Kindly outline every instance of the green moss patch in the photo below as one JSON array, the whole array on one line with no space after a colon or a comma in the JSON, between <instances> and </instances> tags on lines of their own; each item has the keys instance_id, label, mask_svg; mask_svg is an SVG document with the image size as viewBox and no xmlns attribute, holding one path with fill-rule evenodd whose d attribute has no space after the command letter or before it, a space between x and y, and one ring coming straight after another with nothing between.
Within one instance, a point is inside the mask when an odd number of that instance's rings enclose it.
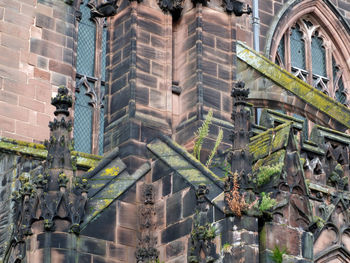
<instances>
[{"instance_id":1,"label":"green moss patch","mask_svg":"<svg viewBox=\"0 0 350 263\"><path fill-rule=\"evenodd\" d=\"M348 128L350 128L350 110L315 88L299 79L290 73L284 70L266 58L237 40L237 57L265 76L273 81L283 88L289 91L310 105L311 105Z\"/></svg>"},{"instance_id":2,"label":"green moss patch","mask_svg":"<svg viewBox=\"0 0 350 263\"><path fill-rule=\"evenodd\" d=\"M31 143L18 140L11 139L3 137L0 137L0 151L6 152L10 152L17 155L26 155L32 157L36 159L43 160L47 157L47 151L44 145L36 143ZM72 156L75 156L77 160L77 165L83 167L90 168L95 167L102 158L101 156L72 151Z\"/></svg>"}]
</instances>

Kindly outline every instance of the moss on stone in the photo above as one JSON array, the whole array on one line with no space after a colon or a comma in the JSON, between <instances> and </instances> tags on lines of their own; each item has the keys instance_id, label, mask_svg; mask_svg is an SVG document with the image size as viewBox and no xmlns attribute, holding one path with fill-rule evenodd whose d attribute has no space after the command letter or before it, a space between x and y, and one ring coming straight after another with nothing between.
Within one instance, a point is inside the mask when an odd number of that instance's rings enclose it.
<instances>
[{"instance_id":1,"label":"moss on stone","mask_svg":"<svg viewBox=\"0 0 350 263\"><path fill-rule=\"evenodd\" d=\"M348 128L350 128L350 110L342 104L337 102L331 98L315 88L299 79L290 73L280 67L242 43L238 41L237 44L237 57L276 83L283 88L289 91L307 103L313 106Z\"/></svg>"},{"instance_id":2,"label":"moss on stone","mask_svg":"<svg viewBox=\"0 0 350 263\"><path fill-rule=\"evenodd\" d=\"M261 166L258 171L257 176L257 182L258 186L261 186L268 183L271 179L273 176L278 175L282 172L283 164L282 162L274 165Z\"/></svg>"},{"instance_id":3,"label":"moss on stone","mask_svg":"<svg viewBox=\"0 0 350 263\"><path fill-rule=\"evenodd\" d=\"M284 124L280 125L275 128L270 129L262 133L251 138L251 142L249 145L249 150L253 157L254 161L261 159L283 148L287 145L288 139L291 129L292 121Z\"/></svg>"},{"instance_id":4,"label":"moss on stone","mask_svg":"<svg viewBox=\"0 0 350 263\"><path fill-rule=\"evenodd\" d=\"M101 175L103 177L113 177L118 175L120 170L120 168L118 167L109 167L111 168L106 168Z\"/></svg>"},{"instance_id":5,"label":"moss on stone","mask_svg":"<svg viewBox=\"0 0 350 263\"><path fill-rule=\"evenodd\" d=\"M26 155L40 160L44 160L48 153L45 146L41 144L35 143L26 142L2 137L0 137L0 151L11 152L17 155ZM89 154L73 151L71 154L77 158L77 165L88 168L95 167L102 158L101 156Z\"/></svg>"}]
</instances>

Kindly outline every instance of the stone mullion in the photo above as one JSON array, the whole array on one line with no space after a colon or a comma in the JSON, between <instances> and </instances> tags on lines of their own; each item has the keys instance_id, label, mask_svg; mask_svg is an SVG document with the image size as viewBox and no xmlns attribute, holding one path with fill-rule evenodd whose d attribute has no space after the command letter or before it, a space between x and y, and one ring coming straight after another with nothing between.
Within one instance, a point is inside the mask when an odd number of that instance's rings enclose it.
<instances>
[{"instance_id":1,"label":"stone mullion","mask_svg":"<svg viewBox=\"0 0 350 263\"><path fill-rule=\"evenodd\" d=\"M92 143L91 154L99 154L99 144L100 122L100 113L102 100L101 95L101 79L102 73L101 75L102 44L103 22L103 18L97 18L96 20L94 19L96 30L95 54L94 76L97 80L94 84L94 88L96 99L96 103L94 104L92 116Z\"/></svg>"},{"instance_id":2,"label":"stone mullion","mask_svg":"<svg viewBox=\"0 0 350 263\"><path fill-rule=\"evenodd\" d=\"M326 58L326 73L329 80L327 86L328 86L328 90L330 97L335 98L335 89L333 81L333 77L332 58L332 52L330 43L329 43L324 40L323 39L324 45Z\"/></svg>"},{"instance_id":3,"label":"stone mullion","mask_svg":"<svg viewBox=\"0 0 350 263\"><path fill-rule=\"evenodd\" d=\"M290 40L291 28L289 28L286 33L284 39L285 43L285 59L284 63L285 65L285 69L289 72L291 72L291 55Z\"/></svg>"},{"instance_id":4,"label":"stone mullion","mask_svg":"<svg viewBox=\"0 0 350 263\"><path fill-rule=\"evenodd\" d=\"M202 31L203 33L202 8L202 4L197 2L196 7L196 71L197 81L196 86L198 99L198 103L197 110L199 119L202 119L203 115L203 72L202 70L203 44L202 40L203 36Z\"/></svg>"},{"instance_id":5,"label":"stone mullion","mask_svg":"<svg viewBox=\"0 0 350 263\"><path fill-rule=\"evenodd\" d=\"M308 29L303 29L305 28L301 26L301 27L303 34L303 39L305 42L305 63L306 71L308 72L308 76L306 78L308 83L311 85L313 84L312 69L312 61L311 42L311 35L306 30Z\"/></svg>"}]
</instances>

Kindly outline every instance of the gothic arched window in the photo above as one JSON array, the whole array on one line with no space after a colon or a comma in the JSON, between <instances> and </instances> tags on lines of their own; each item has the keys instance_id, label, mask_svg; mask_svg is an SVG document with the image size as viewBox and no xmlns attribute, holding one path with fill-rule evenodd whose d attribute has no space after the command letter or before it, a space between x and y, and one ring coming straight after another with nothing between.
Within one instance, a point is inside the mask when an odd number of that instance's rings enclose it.
<instances>
[{"instance_id":1,"label":"gothic arched window","mask_svg":"<svg viewBox=\"0 0 350 263\"><path fill-rule=\"evenodd\" d=\"M98 154L103 155L104 111L104 107L103 102L105 86L106 48L107 32L105 19L101 18L97 18L91 19L91 10L94 1L86 0L82 0L80 4L80 10L81 14L78 29L77 54L76 68L77 70L76 79L75 102L74 130L75 150L88 153Z\"/></svg>"},{"instance_id":2,"label":"gothic arched window","mask_svg":"<svg viewBox=\"0 0 350 263\"><path fill-rule=\"evenodd\" d=\"M342 72L340 62L335 58L339 57L337 51L330 38L315 19L310 16L304 16L293 24L282 36L277 49L275 57L275 62L282 67L291 72L297 77L308 83L339 102L346 105L348 104L346 94L344 87Z\"/></svg>"}]
</instances>

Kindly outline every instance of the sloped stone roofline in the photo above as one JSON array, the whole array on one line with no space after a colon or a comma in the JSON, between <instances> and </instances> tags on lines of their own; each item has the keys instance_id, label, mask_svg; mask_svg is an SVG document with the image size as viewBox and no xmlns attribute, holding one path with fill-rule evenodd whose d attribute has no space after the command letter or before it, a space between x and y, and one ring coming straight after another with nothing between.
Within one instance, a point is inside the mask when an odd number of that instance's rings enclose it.
<instances>
[{"instance_id":1,"label":"sloped stone roofline","mask_svg":"<svg viewBox=\"0 0 350 263\"><path fill-rule=\"evenodd\" d=\"M39 160L44 160L46 157L48 152L43 144L26 142L18 140L8 138L4 137L0 137L0 152L8 152L21 155L26 155ZM95 155L83 153L75 151L72 151L72 156L75 156L77 159L77 165L88 169L92 167L95 167L102 158L102 156Z\"/></svg>"},{"instance_id":2,"label":"sloped stone roofline","mask_svg":"<svg viewBox=\"0 0 350 263\"><path fill-rule=\"evenodd\" d=\"M350 127L350 111L348 108L329 97L310 85L304 82L290 73L283 69L241 42L237 41L237 57L244 62L262 74L307 103L318 109L325 114L343 125L349 129Z\"/></svg>"}]
</instances>

